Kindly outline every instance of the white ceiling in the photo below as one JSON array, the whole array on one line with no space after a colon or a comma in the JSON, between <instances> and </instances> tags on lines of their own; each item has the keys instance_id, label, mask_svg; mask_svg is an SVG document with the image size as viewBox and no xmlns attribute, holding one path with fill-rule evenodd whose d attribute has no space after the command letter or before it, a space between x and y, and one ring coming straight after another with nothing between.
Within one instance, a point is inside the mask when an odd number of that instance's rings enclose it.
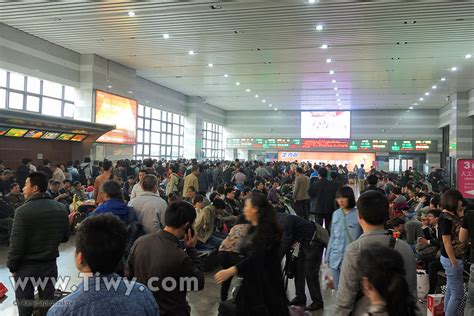
<instances>
[{"instance_id":1,"label":"white ceiling","mask_svg":"<svg viewBox=\"0 0 474 316\"><path fill-rule=\"evenodd\" d=\"M136 69L140 76L189 95L204 97L208 103L227 110L257 110L268 109L269 102L280 109L339 109L338 98L342 108L357 109L406 109L416 101L415 109L438 109L446 104L446 96L457 91L465 91L474 88L474 57L467 59L466 54L474 54L474 1L452 2L351 2L322 0L311 5L304 0L282 1L228 1L222 2L184 1L173 3L163 1L145 2L83 2L71 1L42 3L36 2L0 2L0 21L26 32L81 53L94 53ZM315 30L317 24L325 25L322 31ZM320 49L321 44L329 44L329 49ZM127 13L132 9L136 15L131 18ZM211 9L212 4L221 6L221 9ZM189 50L197 51L196 55L188 55ZM455 73L450 70L454 65L459 69ZM170 35L169 39L162 38L165 33ZM333 63L326 63L326 58L331 58ZM432 95L425 97L424 93L429 91ZM430 88L437 84L436 91ZM448 80L441 82L443 76Z\"/></svg>"}]
</instances>

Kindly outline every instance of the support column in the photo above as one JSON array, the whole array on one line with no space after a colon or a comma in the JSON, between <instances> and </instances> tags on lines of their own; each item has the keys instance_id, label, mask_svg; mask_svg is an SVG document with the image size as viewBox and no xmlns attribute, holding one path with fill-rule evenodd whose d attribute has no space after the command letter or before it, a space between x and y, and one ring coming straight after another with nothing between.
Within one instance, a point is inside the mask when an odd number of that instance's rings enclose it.
<instances>
[{"instance_id":1,"label":"support column","mask_svg":"<svg viewBox=\"0 0 474 316\"><path fill-rule=\"evenodd\" d=\"M468 116L469 110L469 92L457 92L451 96L451 111L449 149L449 156L455 158L469 158L473 156L473 118Z\"/></svg>"},{"instance_id":2,"label":"support column","mask_svg":"<svg viewBox=\"0 0 474 316\"><path fill-rule=\"evenodd\" d=\"M202 110L203 102L202 98L198 97L189 97L188 106L188 114L186 118L185 117L184 157L191 158L202 159L203 157L202 146L203 148L202 139Z\"/></svg>"}]
</instances>

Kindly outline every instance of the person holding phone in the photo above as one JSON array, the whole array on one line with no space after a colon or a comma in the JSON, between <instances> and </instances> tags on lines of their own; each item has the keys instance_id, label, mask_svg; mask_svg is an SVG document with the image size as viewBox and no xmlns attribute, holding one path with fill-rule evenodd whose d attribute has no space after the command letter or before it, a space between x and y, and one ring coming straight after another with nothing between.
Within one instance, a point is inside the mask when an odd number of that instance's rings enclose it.
<instances>
[{"instance_id":1,"label":"person holding phone","mask_svg":"<svg viewBox=\"0 0 474 316\"><path fill-rule=\"evenodd\" d=\"M192 228L196 215L196 211L192 205L182 200L169 204L165 214L165 226L163 230L146 235L136 240L130 252L125 272L126 277L131 278L136 277L138 282L146 284L152 292L160 308L160 316L187 316L191 314L191 309L186 299L187 291L201 291L204 287L203 267L195 249L197 241L197 235ZM180 240L184 240L185 252L179 247ZM184 281L187 286L181 286Z\"/></svg>"}]
</instances>

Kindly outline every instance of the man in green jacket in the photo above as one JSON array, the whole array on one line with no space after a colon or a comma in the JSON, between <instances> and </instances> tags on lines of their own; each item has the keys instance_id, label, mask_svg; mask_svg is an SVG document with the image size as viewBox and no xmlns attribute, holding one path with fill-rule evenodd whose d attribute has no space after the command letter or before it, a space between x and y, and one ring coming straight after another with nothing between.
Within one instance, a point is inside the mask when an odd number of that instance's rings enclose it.
<instances>
[{"instance_id":1,"label":"man in green jacket","mask_svg":"<svg viewBox=\"0 0 474 316\"><path fill-rule=\"evenodd\" d=\"M66 242L69 236L68 217L68 211L65 205L54 200L45 193L48 187L48 180L46 174L41 172L33 172L27 177L24 188L25 203L17 209L14 218L7 261L7 265L15 281L16 287L15 293L20 316L32 314L33 310L34 286L32 282L46 280L43 284L38 285L39 299L44 300L52 300L54 295L54 288L58 273L55 259L59 256L58 247L62 242ZM41 304L46 312L49 306Z\"/></svg>"}]
</instances>

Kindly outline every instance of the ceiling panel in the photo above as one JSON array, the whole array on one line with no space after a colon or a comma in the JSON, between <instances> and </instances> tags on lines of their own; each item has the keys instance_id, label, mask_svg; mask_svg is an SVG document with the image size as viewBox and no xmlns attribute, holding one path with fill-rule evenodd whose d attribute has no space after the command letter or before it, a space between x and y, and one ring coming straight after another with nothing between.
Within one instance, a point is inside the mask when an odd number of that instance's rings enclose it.
<instances>
[{"instance_id":1,"label":"ceiling panel","mask_svg":"<svg viewBox=\"0 0 474 316\"><path fill-rule=\"evenodd\" d=\"M446 104L446 96L457 91L465 91L474 87L474 58L463 58L467 54L474 54L474 1L363 2L327 1L311 4L301 0L275 1L248 1L216 2L192 1L168 2L163 1L143 2L108 1L104 2L0 2L0 21L36 36L81 53L94 53L136 69L138 75L186 94L203 97L211 104L227 110L260 110L268 108L269 103L281 109L404 109L418 102L417 109L438 109ZM314 29L319 23L325 27L321 32ZM135 16L129 17L128 11L135 11ZM329 49L320 49L323 44L329 45ZM170 35L169 39L162 38L165 33ZM456 72L450 71L453 66L458 67ZM198 53L194 55L187 54L191 50ZM443 77L448 79L444 82L439 81Z\"/></svg>"}]
</instances>

